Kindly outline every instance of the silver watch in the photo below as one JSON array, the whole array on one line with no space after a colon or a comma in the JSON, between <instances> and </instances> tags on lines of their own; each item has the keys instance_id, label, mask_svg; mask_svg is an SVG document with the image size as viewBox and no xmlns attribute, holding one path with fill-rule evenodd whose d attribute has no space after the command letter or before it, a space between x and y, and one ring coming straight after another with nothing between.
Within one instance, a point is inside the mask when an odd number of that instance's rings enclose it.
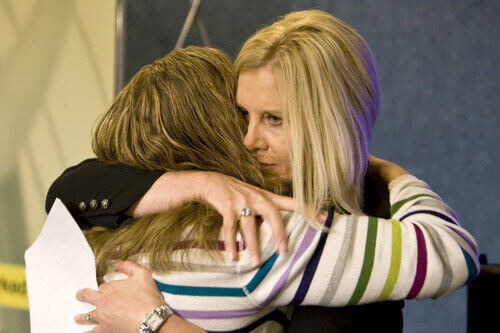
<instances>
[{"instance_id":1,"label":"silver watch","mask_svg":"<svg viewBox=\"0 0 500 333\"><path fill-rule=\"evenodd\" d=\"M173 311L165 304L161 306L150 312L146 315L144 320L139 329L138 333L152 333L156 332L159 328L167 319L169 317L173 314Z\"/></svg>"}]
</instances>

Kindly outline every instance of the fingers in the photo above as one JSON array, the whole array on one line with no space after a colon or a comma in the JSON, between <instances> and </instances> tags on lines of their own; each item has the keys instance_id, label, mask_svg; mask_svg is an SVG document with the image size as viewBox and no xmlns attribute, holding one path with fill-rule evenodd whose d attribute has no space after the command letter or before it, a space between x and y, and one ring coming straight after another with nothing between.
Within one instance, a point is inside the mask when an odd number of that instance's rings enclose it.
<instances>
[{"instance_id":1,"label":"fingers","mask_svg":"<svg viewBox=\"0 0 500 333\"><path fill-rule=\"evenodd\" d=\"M80 325L98 325L98 322L96 318L96 313L97 309L93 310L88 313L82 314L78 314L78 315L74 317L75 322ZM90 315L90 320L86 317L89 315Z\"/></svg>"},{"instance_id":2,"label":"fingers","mask_svg":"<svg viewBox=\"0 0 500 333\"><path fill-rule=\"evenodd\" d=\"M251 216L240 216L241 226L241 230L250 258L250 264L254 267L259 266L261 261L260 250L260 245L258 235L258 226L255 215L260 215L270 226L273 234L273 238L278 252L283 253L287 252L287 236L280 211L280 209L287 210L293 210L294 206L293 198L285 197L264 191L252 191L247 194L245 203L245 207L250 208ZM233 222L234 229L231 234L225 234L225 241L229 236L232 243L234 241L236 228ZM238 214L241 215L241 210Z\"/></svg>"},{"instance_id":3,"label":"fingers","mask_svg":"<svg viewBox=\"0 0 500 333\"><path fill-rule=\"evenodd\" d=\"M128 260L124 261L116 261L114 266L118 269L117 270L125 274L130 277L136 274L140 271L144 269L144 268L135 262Z\"/></svg>"},{"instance_id":4,"label":"fingers","mask_svg":"<svg viewBox=\"0 0 500 333\"><path fill-rule=\"evenodd\" d=\"M80 314L76 316L75 315L74 319L77 324L82 325L90 325L90 323L85 320L85 318L86 314Z\"/></svg>"},{"instance_id":5,"label":"fingers","mask_svg":"<svg viewBox=\"0 0 500 333\"><path fill-rule=\"evenodd\" d=\"M236 255L237 251L236 244L236 220L232 212L228 212L230 213L223 217L223 228L224 240L225 250L229 260L232 261L236 260Z\"/></svg>"},{"instance_id":6,"label":"fingers","mask_svg":"<svg viewBox=\"0 0 500 333\"><path fill-rule=\"evenodd\" d=\"M274 209L275 210L270 210L267 216L263 216L264 218L269 224L272 230L273 236L276 246L278 253L285 253L287 250L287 236L285 228L283 223L282 216L278 210Z\"/></svg>"},{"instance_id":7,"label":"fingers","mask_svg":"<svg viewBox=\"0 0 500 333\"><path fill-rule=\"evenodd\" d=\"M89 288L85 288L78 291L76 296L79 301L89 303L93 305L96 305L98 301L98 298L103 295L98 291Z\"/></svg>"},{"instance_id":8,"label":"fingers","mask_svg":"<svg viewBox=\"0 0 500 333\"><path fill-rule=\"evenodd\" d=\"M256 267L260 265L260 249L259 242L257 234L257 228L255 216L251 215L247 216L241 216L240 224L243 236L250 258L250 263L252 267Z\"/></svg>"},{"instance_id":9,"label":"fingers","mask_svg":"<svg viewBox=\"0 0 500 333\"><path fill-rule=\"evenodd\" d=\"M295 203L293 198L291 197L282 196L269 192L268 193L268 197L271 202L276 206L276 209L290 211L295 211Z\"/></svg>"},{"instance_id":10,"label":"fingers","mask_svg":"<svg viewBox=\"0 0 500 333\"><path fill-rule=\"evenodd\" d=\"M221 175L213 174L212 176L219 175L211 183L210 189L203 198L217 210L223 216L223 231L226 254L230 260L236 259L237 255L236 236L237 228L236 223L239 218L241 222L241 230L250 259L250 264L257 267L260 263L260 246L257 233L258 229L255 216L258 214L270 224L272 231L274 240L278 251L284 253L287 249L287 241L286 232L284 227L280 210L294 211L294 202L293 198L281 196L275 194L245 183L232 177L225 176L220 179ZM242 209L249 207L252 213L251 216L241 216Z\"/></svg>"},{"instance_id":11,"label":"fingers","mask_svg":"<svg viewBox=\"0 0 500 333\"><path fill-rule=\"evenodd\" d=\"M88 313L84 314L80 314L74 317L74 320L77 324L82 325L98 325L95 327L91 330L88 332L98 332L102 331L98 328L97 328L99 324L96 318L96 310L93 310Z\"/></svg>"},{"instance_id":12,"label":"fingers","mask_svg":"<svg viewBox=\"0 0 500 333\"><path fill-rule=\"evenodd\" d=\"M266 191L266 196L261 200L259 213L263 219L268 222L272 230L273 236L278 252L283 253L287 252L287 236L280 210L287 210L294 211L294 202L293 198L289 197L280 196Z\"/></svg>"}]
</instances>

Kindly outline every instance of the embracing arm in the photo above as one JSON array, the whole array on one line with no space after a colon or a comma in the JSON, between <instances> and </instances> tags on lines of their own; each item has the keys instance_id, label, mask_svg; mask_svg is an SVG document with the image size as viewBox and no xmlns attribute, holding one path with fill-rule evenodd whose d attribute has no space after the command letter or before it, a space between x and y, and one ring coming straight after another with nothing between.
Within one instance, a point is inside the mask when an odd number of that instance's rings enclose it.
<instances>
[{"instance_id":1,"label":"embracing arm","mask_svg":"<svg viewBox=\"0 0 500 333\"><path fill-rule=\"evenodd\" d=\"M356 224L355 236L352 246L364 249L359 261L348 263L342 275L356 279L356 284L347 302L348 305L385 300L439 298L446 296L468 283L478 275L480 267L478 260L478 247L473 237L459 225L456 215L425 183L410 175L396 178L390 185L391 219L387 220L368 217L345 217L345 231L350 230L349 221ZM356 271L360 266L362 271Z\"/></svg>"},{"instance_id":2,"label":"embracing arm","mask_svg":"<svg viewBox=\"0 0 500 333\"><path fill-rule=\"evenodd\" d=\"M297 267L297 273L303 281L299 289L308 290L307 293L292 289L287 291L293 298L286 300L294 304L336 306L354 305L389 300L439 298L446 296L468 283L479 274L478 250L477 243L471 235L459 225L455 214L425 183L410 175L401 175L389 183L391 210L391 220L365 216L333 214L330 218L331 227L328 233L316 234L316 239L308 255L319 260L316 265L311 264L314 260L309 259L301 268ZM298 238L289 240L290 244L299 244L304 241L306 230Z\"/></svg>"},{"instance_id":3,"label":"embracing arm","mask_svg":"<svg viewBox=\"0 0 500 333\"><path fill-rule=\"evenodd\" d=\"M165 172L157 171L152 172L138 169L123 165L111 164L94 159L87 159L79 164L66 169L52 184L47 194L46 201L46 211L48 212L56 198L60 198L82 228L88 228L94 226L102 226L110 228L116 228L128 216L124 213L146 193L156 180L162 176Z\"/></svg>"},{"instance_id":4,"label":"embracing arm","mask_svg":"<svg viewBox=\"0 0 500 333\"><path fill-rule=\"evenodd\" d=\"M96 159L87 159L79 164L66 169L52 184L47 194L46 201L46 212L48 213L55 199L60 198L73 216L83 227L102 226L110 228L117 228L124 218L132 216L138 217L153 213L162 212L187 200L201 200L200 190L195 186L205 180L201 177L206 173L193 171L171 172L141 170L130 166L103 162ZM92 201L96 203L93 208ZM105 205L103 201L108 201Z\"/></svg>"},{"instance_id":5,"label":"embracing arm","mask_svg":"<svg viewBox=\"0 0 500 333\"><path fill-rule=\"evenodd\" d=\"M129 216L137 217L152 213L163 212L186 201L199 200L209 203L222 215L225 245L229 258L236 259L236 224L243 208L250 208L253 213L242 222L241 226L245 240L254 261L254 266L260 263L260 253L258 244L256 215L260 215L271 224L275 242L282 253L287 249L286 235L279 210L294 210L293 198L280 196L245 183L233 177L206 171L178 171L165 173L160 171L146 171L127 166L102 162L95 159L88 159L76 166L67 169L52 185L48 192L46 200L46 210L48 211L57 196L61 199L82 228L97 226L116 228ZM90 205L93 200L98 206L94 208ZM83 202L83 210L79 204ZM109 204L104 206L104 200Z\"/></svg>"}]
</instances>

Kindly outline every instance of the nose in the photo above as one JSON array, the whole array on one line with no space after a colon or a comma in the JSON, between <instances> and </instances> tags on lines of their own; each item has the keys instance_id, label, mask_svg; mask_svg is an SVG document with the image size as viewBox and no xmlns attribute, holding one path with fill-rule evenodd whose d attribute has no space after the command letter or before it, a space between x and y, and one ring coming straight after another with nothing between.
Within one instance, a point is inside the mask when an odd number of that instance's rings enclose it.
<instances>
[{"instance_id":1,"label":"nose","mask_svg":"<svg viewBox=\"0 0 500 333\"><path fill-rule=\"evenodd\" d=\"M251 151L255 151L262 150L266 149L266 142L262 135L262 133L258 125L254 124L255 123L250 122L247 129L247 132L244 138L244 145Z\"/></svg>"}]
</instances>

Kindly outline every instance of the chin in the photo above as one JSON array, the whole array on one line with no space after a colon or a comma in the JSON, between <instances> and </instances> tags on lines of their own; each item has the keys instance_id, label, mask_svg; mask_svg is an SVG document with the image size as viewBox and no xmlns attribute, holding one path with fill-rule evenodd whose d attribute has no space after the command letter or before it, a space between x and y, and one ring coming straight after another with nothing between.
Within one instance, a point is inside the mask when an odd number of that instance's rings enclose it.
<instances>
[{"instance_id":1,"label":"chin","mask_svg":"<svg viewBox=\"0 0 500 333\"><path fill-rule=\"evenodd\" d=\"M271 182L271 184L273 183L277 185L277 186L273 192L275 192L281 195L288 196L292 196L293 191L292 185L292 181L287 178L283 177L282 176L281 174L277 174L274 170L267 169L263 169L262 171L265 178Z\"/></svg>"},{"instance_id":2,"label":"chin","mask_svg":"<svg viewBox=\"0 0 500 333\"><path fill-rule=\"evenodd\" d=\"M293 185L292 181L290 181L284 180L283 182L284 190L282 194L285 196L293 196Z\"/></svg>"}]
</instances>

